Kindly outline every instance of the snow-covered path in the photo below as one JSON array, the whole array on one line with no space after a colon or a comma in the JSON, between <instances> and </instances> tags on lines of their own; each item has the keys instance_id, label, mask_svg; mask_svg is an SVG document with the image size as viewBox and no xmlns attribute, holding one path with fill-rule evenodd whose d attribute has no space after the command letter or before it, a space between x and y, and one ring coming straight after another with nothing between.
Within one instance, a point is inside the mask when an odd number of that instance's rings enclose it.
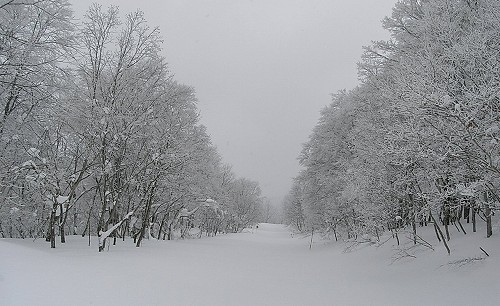
<instances>
[{"instance_id":1,"label":"snow-covered path","mask_svg":"<svg viewBox=\"0 0 500 306\"><path fill-rule=\"evenodd\" d=\"M480 305L495 305L499 300L500 285L498 281L481 282L481 279L497 279L499 261L475 264L461 269L440 268L430 257L407 263L391 264L391 248L365 248L349 254L342 253L344 245L318 242L309 251L309 238L292 237L289 231L281 225L263 224L253 232L224 235L213 238L172 241L146 241L143 247L137 249L129 242L122 243L101 254L97 253L96 244L90 249L82 237L71 237L67 244L52 250L42 241L0 239L0 305ZM451 259L445 255L434 254L446 261Z\"/></svg>"}]
</instances>

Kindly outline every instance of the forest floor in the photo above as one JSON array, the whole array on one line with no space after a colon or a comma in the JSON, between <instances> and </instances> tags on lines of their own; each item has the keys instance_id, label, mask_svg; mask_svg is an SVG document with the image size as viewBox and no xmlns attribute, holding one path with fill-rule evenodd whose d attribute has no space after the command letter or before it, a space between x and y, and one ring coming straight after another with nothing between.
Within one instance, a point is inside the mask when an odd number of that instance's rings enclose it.
<instances>
[{"instance_id":1,"label":"forest floor","mask_svg":"<svg viewBox=\"0 0 500 306\"><path fill-rule=\"evenodd\" d=\"M227 234L211 238L168 241L146 240L141 248L135 248L131 241L120 242L99 254L95 240L89 248L87 238L72 235L64 245L58 244L56 249L52 249L42 240L0 239L0 305L500 305L500 233L496 225L493 237L486 239L482 227L477 232L464 235L452 228L451 256L437 240L431 226L418 229L421 236L433 245L434 250L423 246L414 247L410 240L400 233L401 246L388 234L380 240L385 243L370 242L355 244L322 240L315 236L310 250L310 237L293 234L282 225L261 224L258 228L239 234ZM479 248L489 253L489 258Z\"/></svg>"}]
</instances>

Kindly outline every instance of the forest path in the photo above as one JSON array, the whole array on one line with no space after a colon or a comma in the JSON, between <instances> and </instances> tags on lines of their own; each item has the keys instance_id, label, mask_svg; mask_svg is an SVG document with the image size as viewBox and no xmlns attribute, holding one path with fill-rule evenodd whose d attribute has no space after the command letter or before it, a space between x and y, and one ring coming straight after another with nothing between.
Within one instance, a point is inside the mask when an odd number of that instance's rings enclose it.
<instances>
[{"instance_id":1,"label":"forest path","mask_svg":"<svg viewBox=\"0 0 500 306\"><path fill-rule=\"evenodd\" d=\"M479 240L475 237L464 237L454 246L451 258L439 246L427 256L390 263L394 252L393 240L380 247L362 247L351 253L344 253L345 244L317 240L310 249L310 237L294 235L283 225L261 224L258 228L241 233L220 235L209 238L168 241L145 240L142 248L136 248L131 241L121 242L98 254L96 240L89 248L87 238L71 235L65 245L58 244L56 249L52 249L42 240L0 239L0 305L399 305L403 304L414 305L495 305L500 297L499 282L484 282L484 279L497 279L500 263L496 257L488 258L488 265L480 263L456 269L445 266L448 261L474 256L479 249L470 242ZM495 253L499 240L482 240L482 246ZM471 283L482 285L474 290L469 290ZM425 234L431 239L434 233L429 229ZM452 282L454 286L442 286ZM420 293L426 293L424 301Z\"/></svg>"},{"instance_id":2,"label":"forest path","mask_svg":"<svg viewBox=\"0 0 500 306\"><path fill-rule=\"evenodd\" d=\"M87 238L69 236L66 245L58 244L56 249L52 249L41 239L35 241L0 239L0 255L3 259L0 264L0 305L313 305L330 305L335 291L347 289L334 264L324 265L328 258L319 258L331 253L331 248L309 250L309 238L292 237L291 232L284 225L262 224L257 228L234 234L227 234L209 238L168 241L145 240L142 248L135 248L131 242L121 242L102 253L98 253L96 240L89 248Z\"/></svg>"}]
</instances>

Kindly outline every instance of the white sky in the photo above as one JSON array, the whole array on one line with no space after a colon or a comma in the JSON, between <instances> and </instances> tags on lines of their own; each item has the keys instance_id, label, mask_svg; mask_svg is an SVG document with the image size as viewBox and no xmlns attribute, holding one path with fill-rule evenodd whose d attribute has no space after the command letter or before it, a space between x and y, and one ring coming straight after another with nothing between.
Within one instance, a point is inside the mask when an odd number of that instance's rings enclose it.
<instances>
[{"instance_id":1,"label":"white sky","mask_svg":"<svg viewBox=\"0 0 500 306\"><path fill-rule=\"evenodd\" d=\"M320 110L330 103L330 94L342 89L351 89L358 84L356 66L362 52L362 46L369 45L371 40L387 39L390 35L382 29L380 21L389 14L396 0L142 0L104 0L98 1L105 7L111 4L119 6L123 14L139 9L143 11L151 26L159 26L164 40L164 54L177 81L195 87L197 94L202 124L206 125L211 138L221 154L225 163L231 164L236 175L259 181L264 195L277 205L288 191L300 168L297 160L302 144L306 141L318 119ZM77 16L81 16L93 1L81 0L72 0Z\"/></svg>"}]
</instances>

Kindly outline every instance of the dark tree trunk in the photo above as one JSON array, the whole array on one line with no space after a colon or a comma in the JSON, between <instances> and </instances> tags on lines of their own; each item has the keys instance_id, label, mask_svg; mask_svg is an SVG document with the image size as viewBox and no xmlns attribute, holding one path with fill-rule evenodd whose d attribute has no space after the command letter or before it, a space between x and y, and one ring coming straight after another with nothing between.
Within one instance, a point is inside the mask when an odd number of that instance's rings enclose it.
<instances>
[{"instance_id":1,"label":"dark tree trunk","mask_svg":"<svg viewBox=\"0 0 500 306\"><path fill-rule=\"evenodd\" d=\"M417 232L415 220L413 219L412 223L413 233L413 240L415 246L417 243Z\"/></svg>"},{"instance_id":2,"label":"dark tree trunk","mask_svg":"<svg viewBox=\"0 0 500 306\"><path fill-rule=\"evenodd\" d=\"M127 220L124 224L123 232L122 237L122 241L125 241L125 237L129 234L130 220Z\"/></svg>"},{"instance_id":3,"label":"dark tree trunk","mask_svg":"<svg viewBox=\"0 0 500 306\"><path fill-rule=\"evenodd\" d=\"M55 248L56 247L55 238L56 240L55 234L56 218L56 213L58 206L57 204L53 204L49 221L49 227L48 236L46 240L51 242L51 248Z\"/></svg>"},{"instance_id":4,"label":"dark tree trunk","mask_svg":"<svg viewBox=\"0 0 500 306\"><path fill-rule=\"evenodd\" d=\"M104 251L106 244L106 242L107 238L104 238L101 242L101 236L102 235L98 234L99 242L99 246L98 251L100 252Z\"/></svg>"},{"instance_id":5,"label":"dark tree trunk","mask_svg":"<svg viewBox=\"0 0 500 306\"><path fill-rule=\"evenodd\" d=\"M61 223L59 227L60 235L60 241L61 243L65 243L66 242L65 238L65 234L64 225L62 224Z\"/></svg>"},{"instance_id":6,"label":"dark tree trunk","mask_svg":"<svg viewBox=\"0 0 500 306\"><path fill-rule=\"evenodd\" d=\"M50 232L50 236L51 248L55 248L56 247L55 236L55 219L52 223L51 221Z\"/></svg>"},{"instance_id":7,"label":"dark tree trunk","mask_svg":"<svg viewBox=\"0 0 500 306\"><path fill-rule=\"evenodd\" d=\"M77 217L78 215L75 208L75 212L73 214L73 235L77 235Z\"/></svg>"},{"instance_id":8,"label":"dark tree trunk","mask_svg":"<svg viewBox=\"0 0 500 306\"><path fill-rule=\"evenodd\" d=\"M312 228L311 236L309 249L313 248L312 247L313 242L314 228Z\"/></svg>"},{"instance_id":9,"label":"dark tree trunk","mask_svg":"<svg viewBox=\"0 0 500 306\"><path fill-rule=\"evenodd\" d=\"M488 238L492 236L492 220L491 215L492 217L492 211L490 206L488 203L488 192L484 192L483 194L483 198L485 205L485 209L484 214L486 222L487 239Z\"/></svg>"},{"instance_id":10,"label":"dark tree trunk","mask_svg":"<svg viewBox=\"0 0 500 306\"><path fill-rule=\"evenodd\" d=\"M470 204L469 204L464 207L464 219L468 220L467 221L467 223L470 223Z\"/></svg>"},{"instance_id":11,"label":"dark tree trunk","mask_svg":"<svg viewBox=\"0 0 500 306\"><path fill-rule=\"evenodd\" d=\"M107 179L105 175L102 181L97 181L97 191L99 194L101 203L101 207L99 213L99 218L96 231L97 231L97 235L99 240L99 245L98 249L100 253L105 249L106 239L105 237L101 242L101 232L107 231L109 227L110 216L106 218L107 213L109 213L108 205L106 197L107 197L106 191Z\"/></svg>"},{"instance_id":12,"label":"dark tree trunk","mask_svg":"<svg viewBox=\"0 0 500 306\"><path fill-rule=\"evenodd\" d=\"M485 208L485 215L487 227L487 238L491 237L492 235L492 221L491 214L492 216L492 211L489 205L487 204Z\"/></svg>"},{"instance_id":13,"label":"dark tree trunk","mask_svg":"<svg viewBox=\"0 0 500 306\"><path fill-rule=\"evenodd\" d=\"M67 211L65 212L63 212L63 204L60 204L59 206L60 212L59 223L60 239L61 243L65 243L66 242L65 237L65 232L64 227L66 222L67 216Z\"/></svg>"},{"instance_id":14,"label":"dark tree trunk","mask_svg":"<svg viewBox=\"0 0 500 306\"><path fill-rule=\"evenodd\" d=\"M447 251L450 256L450 250L445 238L439 226L433 216L431 214L435 228L439 233L442 239L442 241L444 245L447 250Z\"/></svg>"},{"instance_id":15,"label":"dark tree trunk","mask_svg":"<svg viewBox=\"0 0 500 306\"><path fill-rule=\"evenodd\" d=\"M437 229L436 224L434 224L434 228L436 236L439 242L441 242L441 238L440 237Z\"/></svg>"},{"instance_id":16,"label":"dark tree trunk","mask_svg":"<svg viewBox=\"0 0 500 306\"><path fill-rule=\"evenodd\" d=\"M409 199L412 206L412 219L411 221L413 233L413 240L415 246L417 243L417 238L416 219L416 208L415 206L413 194L408 194Z\"/></svg>"},{"instance_id":17,"label":"dark tree trunk","mask_svg":"<svg viewBox=\"0 0 500 306\"><path fill-rule=\"evenodd\" d=\"M151 203L151 200L149 200L147 204L146 208L143 215L142 223L140 231L138 235L137 244L136 242L136 247L140 247L143 237L144 239L146 229L149 224L149 219Z\"/></svg>"},{"instance_id":18,"label":"dark tree trunk","mask_svg":"<svg viewBox=\"0 0 500 306\"><path fill-rule=\"evenodd\" d=\"M471 209L472 221L473 231L475 234L476 230L476 210L474 206Z\"/></svg>"},{"instance_id":19,"label":"dark tree trunk","mask_svg":"<svg viewBox=\"0 0 500 306\"><path fill-rule=\"evenodd\" d=\"M460 221L460 219L458 219L458 223L460 227L460 228L465 235L467 234L465 230Z\"/></svg>"},{"instance_id":20,"label":"dark tree trunk","mask_svg":"<svg viewBox=\"0 0 500 306\"><path fill-rule=\"evenodd\" d=\"M449 229L450 217L450 207L447 205L446 204L444 211L444 224L446 235L447 240L449 241L450 239Z\"/></svg>"},{"instance_id":21,"label":"dark tree trunk","mask_svg":"<svg viewBox=\"0 0 500 306\"><path fill-rule=\"evenodd\" d=\"M89 221L88 230L88 245L90 248L91 244L91 232L90 223ZM89 220L90 218L90 212L89 214Z\"/></svg>"},{"instance_id":22,"label":"dark tree trunk","mask_svg":"<svg viewBox=\"0 0 500 306\"><path fill-rule=\"evenodd\" d=\"M170 240L168 241L172 240L172 229L173 223L172 221L169 223L168 230L167 240Z\"/></svg>"},{"instance_id":23,"label":"dark tree trunk","mask_svg":"<svg viewBox=\"0 0 500 306\"><path fill-rule=\"evenodd\" d=\"M51 240L51 234L52 218L52 212L50 217L49 217L47 230L45 238L46 242L50 242ZM11 236L10 238L12 238Z\"/></svg>"},{"instance_id":24,"label":"dark tree trunk","mask_svg":"<svg viewBox=\"0 0 500 306\"><path fill-rule=\"evenodd\" d=\"M1 220L0 221L0 233L2 236L2 238L5 238L5 236L2 225Z\"/></svg>"},{"instance_id":25,"label":"dark tree trunk","mask_svg":"<svg viewBox=\"0 0 500 306\"><path fill-rule=\"evenodd\" d=\"M166 214L162 219L162 220L159 227L157 238L157 240L160 240L161 238L161 236L165 222L166 218Z\"/></svg>"}]
</instances>

